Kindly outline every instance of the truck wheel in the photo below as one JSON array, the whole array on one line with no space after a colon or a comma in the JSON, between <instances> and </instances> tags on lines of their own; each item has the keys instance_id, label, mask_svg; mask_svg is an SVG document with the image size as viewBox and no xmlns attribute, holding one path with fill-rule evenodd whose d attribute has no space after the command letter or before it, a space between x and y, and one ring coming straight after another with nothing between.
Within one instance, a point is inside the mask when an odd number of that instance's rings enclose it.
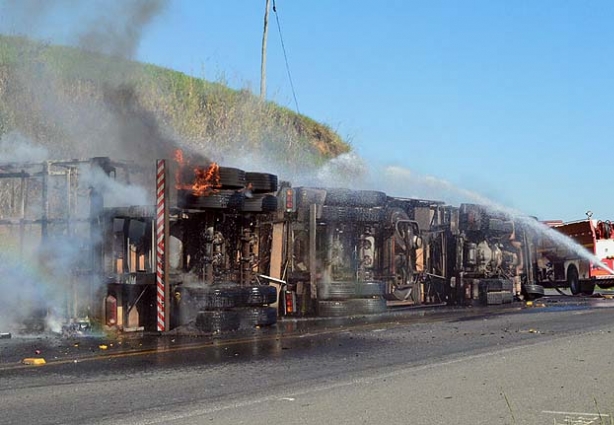
<instances>
[{"instance_id":1,"label":"truck wheel","mask_svg":"<svg viewBox=\"0 0 614 425\"><path fill-rule=\"evenodd\" d=\"M355 208L355 220L361 222L378 222L383 220L385 218L383 209L379 208Z\"/></svg>"},{"instance_id":2,"label":"truck wheel","mask_svg":"<svg viewBox=\"0 0 614 425\"><path fill-rule=\"evenodd\" d=\"M356 291L356 297L361 298L382 297L385 292L385 284L382 282L362 282L357 285Z\"/></svg>"},{"instance_id":3,"label":"truck wheel","mask_svg":"<svg viewBox=\"0 0 614 425\"><path fill-rule=\"evenodd\" d=\"M229 310L220 310L218 311L202 311L197 314L195 322L195 327L202 332L213 333L218 333L237 330L240 326L240 316L237 311Z\"/></svg>"},{"instance_id":4,"label":"truck wheel","mask_svg":"<svg viewBox=\"0 0 614 425\"><path fill-rule=\"evenodd\" d=\"M336 317L356 315L376 314L386 311L386 301L382 298L366 298L364 299L352 299L341 301L318 301L318 313L320 316L331 317Z\"/></svg>"},{"instance_id":5,"label":"truck wheel","mask_svg":"<svg viewBox=\"0 0 614 425\"><path fill-rule=\"evenodd\" d=\"M526 300L533 300L544 296L545 295L544 288L543 286L535 284L524 284L526 285L522 285L522 292L525 297Z\"/></svg>"},{"instance_id":6,"label":"truck wheel","mask_svg":"<svg viewBox=\"0 0 614 425\"><path fill-rule=\"evenodd\" d=\"M325 317L338 317L347 316L351 314L349 307L346 302L342 301L338 301L320 300L318 303L318 315Z\"/></svg>"},{"instance_id":7,"label":"truck wheel","mask_svg":"<svg viewBox=\"0 0 614 425\"><path fill-rule=\"evenodd\" d=\"M242 209L244 198L243 194L232 191L219 191L208 195L198 196L193 195L190 190L180 190L178 193L178 203L179 207L189 209Z\"/></svg>"},{"instance_id":8,"label":"truck wheel","mask_svg":"<svg viewBox=\"0 0 614 425\"><path fill-rule=\"evenodd\" d=\"M382 206L387 200L387 196L384 192L365 190L356 191L355 197L356 201L356 206L367 207L373 207Z\"/></svg>"},{"instance_id":9,"label":"truck wheel","mask_svg":"<svg viewBox=\"0 0 614 425\"><path fill-rule=\"evenodd\" d=\"M593 295L595 288L595 284L587 283L582 286L582 293L585 295Z\"/></svg>"},{"instance_id":10,"label":"truck wheel","mask_svg":"<svg viewBox=\"0 0 614 425\"><path fill-rule=\"evenodd\" d=\"M273 212L277 210L277 197L273 195L255 195L251 198L246 198L243 200L243 204L240 211L247 212Z\"/></svg>"},{"instance_id":11,"label":"truck wheel","mask_svg":"<svg viewBox=\"0 0 614 425\"><path fill-rule=\"evenodd\" d=\"M325 205L335 206L356 207L372 207L381 206L387 201L387 196L384 192L365 190L355 190L340 188L330 188L332 189L327 189L325 201Z\"/></svg>"},{"instance_id":12,"label":"truck wheel","mask_svg":"<svg viewBox=\"0 0 614 425\"><path fill-rule=\"evenodd\" d=\"M277 322L277 310L272 307L254 307L250 308L237 309L240 320L240 327L243 329L250 329L259 326L271 326Z\"/></svg>"},{"instance_id":13,"label":"truck wheel","mask_svg":"<svg viewBox=\"0 0 614 425\"><path fill-rule=\"evenodd\" d=\"M331 206L323 206L322 209L320 219L324 221L336 222L348 220L349 218L348 208L343 207Z\"/></svg>"},{"instance_id":14,"label":"truck wheel","mask_svg":"<svg viewBox=\"0 0 614 425\"><path fill-rule=\"evenodd\" d=\"M336 206L341 206L346 207L354 205L352 201L353 196L352 195L353 191L349 189L339 188L331 188L326 190L325 205Z\"/></svg>"},{"instance_id":15,"label":"truck wheel","mask_svg":"<svg viewBox=\"0 0 614 425\"><path fill-rule=\"evenodd\" d=\"M570 265L567 271L567 282L573 295L577 295L581 293L581 288L578 271L574 265Z\"/></svg>"},{"instance_id":16,"label":"truck wheel","mask_svg":"<svg viewBox=\"0 0 614 425\"><path fill-rule=\"evenodd\" d=\"M248 306L260 306L277 302L277 291L274 286L264 285L257 285L244 288L247 293L246 296L246 300L245 304Z\"/></svg>"},{"instance_id":17,"label":"truck wheel","mask_svg":"<svg viewBox=\"0 0 614 425\"><path fill-rule=\"evenodd\" d=\"M219 167L220 185L225 189L241 189L245 187L246 183L246 175L245 171L236 168L226 167Z\"/></svg>"},{"instance_id":18,"label":"truck wheel","mask_svg":"<svg viewBox=\"0 0 614 425\"><path fill-rule=\"evenodd\" d=\"M355 293L354 282L337 282L333 283L327 282L319 282L317 286L318 299L323 300L343 300L348 299L353 297Z\"/></svg>"},{"instance_id":19,"label":"truck wheel","mask_svg":"<svg viewBox=\"0 0 614 425\"><path fill-rule=\"evenodd\" d=\"M240 306L244 306L246 301L247 295L242 287L235 286L222 286L218 287L209 287L205 288L195 287L191 287L184 288L183 296L187 296L186 302L192 306L196 311L228 309Z\"/></svg>"},{"instance_id":20,"label":"truck wheel","mask_svg":"<svg viewBox=\"0 0 614 425\"><path fill-rule=\"evenodd\" d=\"M318 284L317 288L318 292L318 298L322 300L343 300L355 298L363 298L382 297L385 291L385 285L380 282L324 282Z\"/></svg>"},{"instance_id":21,"label":"truck wheel","mask_svg":"<svg viewBox=\"0 0 614 425\"><path fill-rule=\"evenodd\" d=\"M252 192L256 194L261 193L267 193L276 192L278 189L278 179L276 175L266 173L248 172L245 175L246 182L246 186L251 186Z\"/></svg>"}]
</instances>

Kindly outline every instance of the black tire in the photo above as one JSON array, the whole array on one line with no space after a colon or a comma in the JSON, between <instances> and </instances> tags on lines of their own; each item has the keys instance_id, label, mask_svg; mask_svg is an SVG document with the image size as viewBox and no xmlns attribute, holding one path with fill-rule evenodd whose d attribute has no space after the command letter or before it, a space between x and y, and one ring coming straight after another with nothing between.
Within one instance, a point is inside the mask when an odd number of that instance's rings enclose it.
<instances>
[{"instance_id":1,"label":"black tire","mask_svg":"<svg viewBox=\"0 0 614 425\"><path fill-rule=\"evenodd\" d=\"M569 265L567 272L567 282L571 291L572 295L577 295L581 293L581 285L579 280L579 276L577 268L573 265Z\"/></svg>"},{"instance_id":2,"label":"black tire","mask_svg":"<svg viewBox=\"0 0 614 425\"><path fill-rule=\"evenodd\" d=\"M540 285L536 284L526 284L522 286L522 292L526 300L533 300L544 296L545 294L544 287Z\"/></svg>"},{"instance_id":3,"label":"black tire","mask_svg":"<svg viewBox=\"0 0 614 425\"><path fill-rule=\"evenodd\" d=\"M249 308L236 309L240 319L240 328L244 329L248 329L256 327L269 326L274 325L277 321L277 310L272 307L253 307Z\"/></svg>"},{"instance_id":4,"label":"black tire","mask_svg":"<svg viewBox=\"0 0 614 425\"><path fill-rule=\"evenodd\" d=\"M354 220L358 222L379 222L384 220L385 214L384 210L381 208L366 208L358 207L353 210L354 216Z\"/></svg>"},{"instance_id":5,"label":"black tire","mask_svg":"<svg viewBox=\"0 0 614 425\"><path fill-rule=\"evenodd\" d=\"M340 301L330 301L322 300L318 301L318 315L326 317L336 317L358 315L378 314L386 311L386 301L382 298L366 298L362 299L352 299Z\"/></svg>"},{"instance_id":6,"label":"black tire","mask_svg":"<svg viewBox=\"0 0 614 425\"><path fill-rule=\"evenodd\" d=\"M320 219L324 221L335 222L349 221L354 222L379 222L383 220L385 214L382 208L347 207L335 206L326 206L322 206Z\"/></svg>"},{"instance_id":7,"label":"black tire","mask_svg":"<svg viewBox=\"0 0 614 425\"><path fill-rule=\"evenodd\" d=\"M378 282L322 282L317 284L318 295L318 299L323 300L343 300L355 298L363 298L382 297L385 291L385 284Z\"/></svg>"},{"instance_id":8,"label":"black tire","mask_svg":"<svg viewBox=\"0 0 614 425\"><path fill-rule=\"evenodd\" d=\"M350 217L349 208L344 207L330 206L323 206L321 212L320 216L320 220L328 222L334 222L349 221Z\"/></svg>"},{"instance_id":9,"label":"black tire","mask_svg":"<svg viewBox=\"0 0 614 425\"><path fill-rule=\"evenodd\" d=\"M190 310L194 311L213 310L228 309L236 307L246 306L247 294L244 288L237 286L221 286L219 287L190 287L184 288L182 295L182 302L190 306Z\"/></svg>"},{"instance_id":10,"label":"black tire","mask_svg":"<svg viewBox=\"0 0 614 425\"><path fill-rule=\"evenodd\" d=\"M387 197L386 193L378 191L360 190L357 194L357 202L358 206L373 207L380 207L384 205L387 201Z\"/></svg>"},{"instance_id":11,"label":"black tire","mask_svg":"<svg viewBox=\"0 0 614 425\"><path fill-rule=\"evenodd\" d=\"M354 282L337 282L333 283L325 282L321 282L317 284L317 292L319 300L344 300L352 298L355 296L356 291Z\"/></svg>"},{"instance_id":12,"label":"black tire","mask_svg":"<svg viewBox=\"0 0 614 425\"><path fill-rule=\"evenodd\" d=\"M249 306L261 306L274 303L277 301L277 291L274 286L264 285L259 285L255 286L245 287L246 297L245 305Z\"/></svg>"},{"instance_id":13,"label":"black tire","mask_svg":"<svg viewBox=\"0 0 614 425\"><path fill-rule=\"evenodd\" d=\"M245 198L241 207L241 211L246 212L261 212L265 213L277 211L278 202L277 197L273 195L254 195L250 198Z\"/></svg>"},{"instance_id":14,"label":"black tire","mask_svg":"<svg viewBox=\"0 0 614 425\"><path fill-rule=\"evenodd\" d=\"M223 189L243 189L246 185L246 175L245 171L236 168L224 167L219 167L220 184Z\"/></svg>"},{"instance_id":15,"label":"black tire","mask_svg":"<svg viewBox=\"0 0 614 425\"><path fill-rule=\"evenodd\" d=\"M278 191L278 179L276 175L266 173L248 172L245 173L246 183L246 187L250 187L252 192L256 194L263 193L270 193Z\"/></svg>"},{"instance_id":16,"label":"black tire","mask_svg":"<svg viewBox=\"0 0 614 425\"><path fill-rule=\"evenodd\" d=\"M582 294L590 296L591 295L593 295L595 288L595 284L593 283L584 283L582 286Z\"/></svg>"},{"instance_id":17,"label":"black tire","mask_svg":"<svg viewBox=\"0 0 614 425\"><path fill-rule=\"evenodd\" d=\"M173 295L172 314L171 318L173 325L173 327L186 325L194 321L197 313L199 311L195 304L185 290L185 288L179 288L174 291Z\"/></svg>"},{"instance_id":18,"label":"black tire","mask_svg":"<svg viewBox=\"0 0 614 425\"><path fill-rule=\"evenodd\" d=\"M237 210L242 209L244 202L244 195L233 191L220 191L204 196L194 196L190 190L178 190L178 204L180 208L191 209L233 209Z\"/></svg>"},{"instance_id":19,"label":"black tire","mask_svg":"<svg viewBox=\"0 0 614 425\"><path fill-rule=\"evenodd\" d=\"M387 200L387 196L384 192L365 190L353 190L341 188L332 188L327 190L325 201L325 205L336 206L359 207L372 207L383 206Z\"/></svg>"},{"instance_id":20,"label":"black tire","mask_svg":"<svg viewBox=\"0 0 614 425\"><path fill-rule=\"evenodd\" d=\"M210 333L219 333L238 330L241 324L241 318L239 312L232 310L220 310L216 311L201 311L196 315L195 326L199 331Z\"/></svg>"},{"instance_id":21,"label":"black tire","mask_svg":"<svg viewBox=\"0 0 614 425\"><path fill-rule=\"evenodd\" d=\"M356 296L360 298L381 297L385 294L386 287L385 283L381 282L361 282L357 285L356 292Z\"/></svg>"},{"instance_id":22,"label":"black tire","mask_svg":"<svg viewBox=\"0 0 614 425\"><path fill-rule=\"evenodd\" d=\"M325 205L334 206L352 206L352 190L348 189L336 188L326 189Z\"/></svg>"}]
</instances>

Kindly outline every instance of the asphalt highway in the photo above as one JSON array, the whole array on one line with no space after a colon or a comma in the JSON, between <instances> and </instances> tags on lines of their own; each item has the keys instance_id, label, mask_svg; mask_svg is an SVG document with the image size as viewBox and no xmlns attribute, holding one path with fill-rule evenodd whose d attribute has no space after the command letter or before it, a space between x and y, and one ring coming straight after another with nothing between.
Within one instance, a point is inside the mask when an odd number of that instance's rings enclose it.
<instances>
[{"instance_id":1,"label":"asphalt highway","mask_svg":"<svg viewBox=\"0 0 614 425\"><path fill-rule=\"evenodd\" d=\"M611 424L614 411L614 374L611 363L614 344L614 301L599 299L587 301L555 300L542 307L526 308L519 303L510 308L471 308L448 311L401 311L375 318L322 321L282 321L275 328L214 338L175 336L118 339L84 338L75 341L41 337L0 341L0 424L201 424L205 423L260 424L381 424ZM42 356L48 361L42 366L24 366L18 358Z\"/></svg>"}]
</instances>

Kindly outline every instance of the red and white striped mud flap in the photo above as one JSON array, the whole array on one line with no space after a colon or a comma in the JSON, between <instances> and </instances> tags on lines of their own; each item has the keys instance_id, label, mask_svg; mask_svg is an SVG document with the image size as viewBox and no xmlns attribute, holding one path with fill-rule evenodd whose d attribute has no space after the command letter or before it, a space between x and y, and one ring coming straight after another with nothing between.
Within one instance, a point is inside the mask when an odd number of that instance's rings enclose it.
<instances>
[{"instance_id":1,"label":"red and white striped mud flap","mask_svg":"<svg viewBox=\"0 0 614 425\"><path fill-rule=\"evenodd\" d=\"M157 297L157 330L161 332L165 331L165 246L165 216L166 212L165 203L166 165L165 160L157 160L156 210L156 240L157 244L156 255L156 275Z\"/></svg>"}]
</instances>

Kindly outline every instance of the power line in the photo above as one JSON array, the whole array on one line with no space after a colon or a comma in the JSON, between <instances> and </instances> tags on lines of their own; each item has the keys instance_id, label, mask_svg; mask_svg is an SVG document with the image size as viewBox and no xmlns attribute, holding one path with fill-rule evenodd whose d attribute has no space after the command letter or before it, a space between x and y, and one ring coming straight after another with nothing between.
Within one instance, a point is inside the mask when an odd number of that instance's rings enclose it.
<instances>
[{"instance_id":1,"label":"power line","mask_svg":"<svg viewBox=\"0 0 614 425\"><path fill-rule=\"evenodd\" d=\"M296 108L297 113L300 114L300 112L296 95L290 70L289 64L285 47L282 34L281 27L277 10L275 0L273 0L273 6L272 8L275 15L283 53L288 76Z\"/></svg>"}]
</instances>

